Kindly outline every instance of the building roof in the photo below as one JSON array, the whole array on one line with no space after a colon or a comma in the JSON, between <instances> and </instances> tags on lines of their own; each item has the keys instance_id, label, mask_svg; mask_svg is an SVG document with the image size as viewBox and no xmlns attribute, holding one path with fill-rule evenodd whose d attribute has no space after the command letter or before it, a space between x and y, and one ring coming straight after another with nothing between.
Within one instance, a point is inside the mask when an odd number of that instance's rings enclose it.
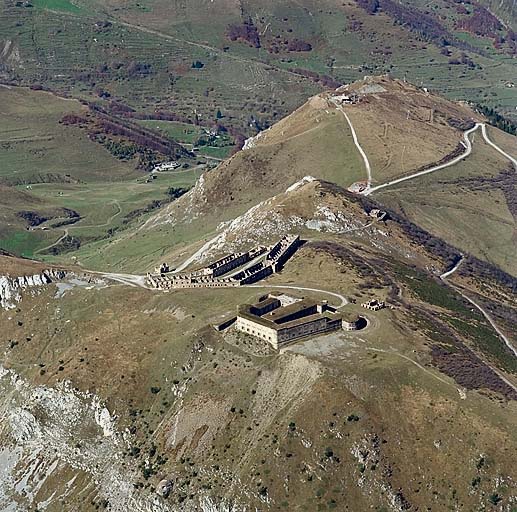
<instances>
[{"instance_id":1,"label":"building roof","mask_svg":"<svg viewBox=\"0 0 517 512\"><path fill-rule=\"evenodd\" d=\"M282 330L313 322L322 318L325 318L330 321L336 321L341 319L341 315L326 312L322 313L317 313L307 316L288 322L281 324L273 324L275 329L279 331Z\"/></svg>"},{"instance_id":2,"label":"building roof","mask_svg":"<svg viewBox=\"0 0 517 512\"><path fill-rule=\"evenodd\" d=\"M280 300L276 297L267 297L267 298L251 306L258 308L262 308L271 304L277 304L279 301Z\"/></svg>"},{"instance_id":3,"label":"building roof","mask_svg":"<svg viewBox=\"0 0 517 512\"><path fill-rule=\"evenodd\" d=\"M343 321L350 323L358 321L361 317L359 314L353 313L345 313L347 314L342 314L342 317Z\"/></svg>"},{"instance_id":4,"label":"building roof","mask_svg":"<svg viewBox=\"0 0 517 512\"><path fill-rule=\"evenodd\" d=\"M252 313L252 308L264 304L267 300L255 305L246 304L239 307L238 315L261 325L278 331L309 323L322 318L333 321L342 319L341 314L330 312L326 312L320 313L314 312L293 320L282 322L285 317L320 304L310 299L304 299L298 302L282 307L278 308L267 314L259 316Z\"/></svg>"},{"instance_id":5,"label":"building roof","mask_svg":"<svg viewBox=\"0 0 517 512\"><path fill-rule=\"evenodd\" d=\"M281 323L282 318L296 313L313 306L316 306L317 304L314 300L306 299L301 300L301 301L276 309L269 313L263 316L263 318L272 322L277 323Z\"/></svg>"}]
</instances>

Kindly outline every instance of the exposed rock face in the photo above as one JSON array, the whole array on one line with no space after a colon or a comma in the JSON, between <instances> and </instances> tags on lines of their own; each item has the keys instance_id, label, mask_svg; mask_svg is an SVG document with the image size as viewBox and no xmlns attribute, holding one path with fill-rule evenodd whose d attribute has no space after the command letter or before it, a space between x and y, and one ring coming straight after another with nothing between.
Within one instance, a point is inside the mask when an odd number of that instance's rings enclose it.
<instances>
[{"instance_id":1,"label":"exposed rock face","mask_svg":"<svg viewBox=\"0 0 517 512\"><path fill-rule=\"evenodd\" d=\"M39 287L64 279L67 276L65 271L54 269L48 269L39 274L28 275L16 277L0 276L0 306L5 309L11 309L15 307L15 304L21 300L21 293L24 289Z\"/></svg>"},{"instance_id":2,"label":"exposed rock face","mask_svg":"<svg viewBox=\"0 0 517 512\"><path fill-rule=\"evenodd\" d=\"M184 503L179 507L163 499L172 497L174 482L171 478L162 480L156 488L156 494L135 488L133 483L139 480L139 471L136 465L125 464L124 454L130 447L130 434L117 428L117 421L97 395L77 390L68 382L63 381L55 387L35 386L14 372L0 366L0 494L0 510L16 512L31 510L93 510L109 503L109 511L118 512L245 512L249 509L244 506L225 503L200 494L192 503ZM109 422L110 433L106 436L106 426ZM86 501L81 498L84 494L91 496Z\"/></svg>"},{"instance_id":3,"label":"exposed rock face","mask_svg":"<svg viewBox=\"0 0 517 512\"><path fill-rule=\"evenodd\" d=\"M68 382L62 382L56 387L34 386L11 370L6 370L0 364L0 415L4 418L0 430L0 509L17 511L33 509L43 510L55 500L66 499L71 495L78 495L94 480L98 483L99 495L98 502L105 493L111 497L113 511L131 510L140 511L157 510L140 503L130 506L132 489L128 482L134 475L123 474L120 466L121 452L128 447L123 433L115 432L115 419L96 395L75 390ZM55 481L55 488L50 492L45 489L48 480ZM106 426L109 422L112 435L106 438Z\"/></svg>"}]
</instances>

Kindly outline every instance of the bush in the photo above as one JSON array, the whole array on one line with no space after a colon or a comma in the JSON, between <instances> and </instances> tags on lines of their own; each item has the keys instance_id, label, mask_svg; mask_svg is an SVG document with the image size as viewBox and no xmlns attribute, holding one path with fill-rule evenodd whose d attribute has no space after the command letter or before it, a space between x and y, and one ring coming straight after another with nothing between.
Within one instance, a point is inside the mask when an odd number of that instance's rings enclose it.
<instances>
[{"instance_id":1,"label":"bush","mask_svg":"<svg viewBox=\"0 0 517 512\"><path fill-rule=\"evenodd\" d=\"M489 496L489 501L492 505L496 506L497 505L502 501L502 497L497 494L498 493L494 493Z\"/></svg>"},{"instance_id":2,"label":"bush","mask_svg":"<svg viewBox=\"0 0 517 512\"><path fill-rule=\"evenodd\" d=\"M295 40L290 41L288 45L288 51L295 52L307 52L312 51L312 45L309 43L305 41L297 39L293 39Z\"/></svg>"},{"instance_id":3,"label":"bush","mask_svg":"<svg viewBox=\"0 0 517 512\"><path fill-rule=\"evenodd\" d=\"M235 41L240 40L246 42L251 46L257 48L261 47L260 37L257 29L253 23L251 19L240 25L236 24L232 24L228 26L227 31L227 36L231 41Z\"/></svg>"}]
</instances>

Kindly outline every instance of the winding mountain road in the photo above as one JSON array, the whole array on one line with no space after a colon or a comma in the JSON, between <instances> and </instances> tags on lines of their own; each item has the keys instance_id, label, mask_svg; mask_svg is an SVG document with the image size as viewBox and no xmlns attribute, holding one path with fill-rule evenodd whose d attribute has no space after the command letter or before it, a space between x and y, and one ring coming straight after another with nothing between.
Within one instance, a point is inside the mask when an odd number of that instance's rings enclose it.
<instances>
[{"instance_id":1,"label":"winding mountain road","mask_svg":"<svg viewBox=\"0 0 517 512\"><path fill-rule=\"evenodd\" d=\"M466 149L462 154L450 161L413 174L396 179L374 187L370 187L364 190L361 194L367 196L377 191L402 182L406 181L428 174L438 171L456 164L471 154L472 150L472 144L469 138L469 135L474 132L480 127L485 125L481 123L476 123L474 127L463 133L463 143Z\"/></svg>"},{"instance_id":2,"label":"winding mountain road","mask_svg":"<svg viewBox=\"0 0 517 512\"><path fill-rule=\"evenodd\" d=\"M146 285L146 276L129 274L116 273L93 271L88 270L87 272L93 274L97 275L132 287L138 287L148 289L154 289Z\"/></svg>"},{"instance_id":3,"label":"winding mountain road","mask_svg":"<svg viewBox=\"0 0 517 512\"><path fill-rule=\"evenodd\" d=\"M71 228L75 230L78 229L93 228L106 227L110 226L116 217L120 215L122 211L119 201L115 200L111 204L116 206L117 208L117 212L110 216L108 220L105 222L100 224L80 225L75 225L71 227Z\"/></svg>"},{"instance_id":4,"label":"winding mountain road","mask_svg":"<svg viewBox=\"0 0 517 512\"><path fill-rule=\"evenodd\" d=\"M511 156L490 140L487 133L486 124L481 124L482 134L486 142L497 151L505 157L510 160L516 169L517 169L517 160Z\"/></svg>"},{"instance_id":5,"label":"winding mountain road","mask_svg":"<svg viewBox=\"0 0 517 512\"><path fill-rule=\"evenodd\" d=\"M494 143L488 136L486 125L485 123L476 123L474 127L464 132L462 142L466 149L465 152L450 161L410 175L395 179L374 187L369 186L360 193L363 195L368 196L377 191L397 184L406 181L447 168L456 164L470 155L473 148L472 142L470 140L469 136L479 128L481 128L482 135L485 141L494 149L510 161L517 170L517 160L510 155ZM341 107L341 109L350 125L351 124L350 120ZM369 176L371 176L371 171L369 171Z\"/></svg>"},{"instance_id":6,"label":"winding mountain road","mask_svg":"<svg viewBox=\"0 0 517 512\"><path fill-rule=\"evenodd\" d=\"M517 349L513 345L505 334L501 330L494 321L491 316L487 313L485 309L472 299L463 292L461 288L453 284L446 279L454 273L455 273L464 261L463 255L456 265L450 270L442 274L440 277L441 280L456 291L466 300L474 306L485 318L496 332L501 339L513 353L517 358Z\"/></svg>"},{"instance_id":7,"label":"winding mountain road","mask_svg":"<svg viewBox=\"0 0 517 512\"><path fill-rule=\"evenodd\" d=\"M102 224L90 225L77 225L79 226L72 225L64 229L64 234L55 241L49 245L45 247L39 249L33 254L39 254L52 248L58 245L62 241L69 235L69 228L74 230L88 228L106 227L110 225L113 221L122 211L120 204L117 200L112 203L117 207L117 212L110 217L106 222Z\"/></svg>"},{"instance_id":8,"label":"winding mountain road","mask_svg":"<svg viewBox=\"0 0 517 512\"><path fill-rule=\"evenodd\" d=\"M146 276L138 275L104 272L88 271L89 272L126 285L134 287L138 287L153 290L155 289L146 285ZM246 285L242 288L262 288L289 289L301 291L309 291L319 293L337 298L340 302L338 310L348 304L348 300L342 295L337 293L322 289L303 287L291 285L262 285L256 284L254 285ZM227 287L223 287L221 288L211 288L215 290L230 289Z\"/></svg>"},{"instance_id":9,"label":"winding mountain road","mask_svg":"<svg viewBox=\"0 0 517 512\"><path fill-rule=\"evenodd\" d=\"M368 187L361 192L362 195L368 196L374 192L402 182L406 181L447 168L458 163L470 155L473 147L471 142L469 136L480 128L484 139L490 146L510 161L517 170L517 160L510 155L494 143L489 137L485 123L477 123L471 128L463 133L463 144L466 148L465 152L450 161L410 175L402 177L371 188L371 167L364 151L358 141L357 135L349 117L341 106L336 101L332 100L334 104L344 115L351 129L355 143L364 160L368 175ZM454 267L440 276L441 280L456 291L479 311L490 324L500 338L517 358L517 350L483 307L464 293L459 287L449 282L447 278L457 271L464 260L463 255ZM511 382L500 372L492 367L499 377L517 392L517 387Z\"/></svg>"},{"instance_id":10,"label":"winding mountain road","mask_svg":"<svg viewBox=\"0 0 517 512\"><path fill-rule=\"evenodd\" d=\"M39 249L33 253L35 254L33 255L39 254L52 248L57 245L68 236L68 228L65 228L64 233L64 234L55 241L49 245Z\"/></svg>"}]
</instances>

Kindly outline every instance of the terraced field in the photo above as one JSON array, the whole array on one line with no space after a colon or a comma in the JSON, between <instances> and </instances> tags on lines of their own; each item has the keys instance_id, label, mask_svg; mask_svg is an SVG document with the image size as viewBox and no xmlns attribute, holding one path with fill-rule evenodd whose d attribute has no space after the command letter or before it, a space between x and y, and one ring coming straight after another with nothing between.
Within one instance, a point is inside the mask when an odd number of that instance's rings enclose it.
<instances>
[{"instance_id":1,"label":"terraced field","mask_svg":"<svg viewBox=\"0 0 517 512\"><path fill-rule=\"evenodd\" d=\"M506 86L514 79L513 60L505 49L495 50L492 39L454 31L455 36L467 38L473 49L464 64L450 64L462 56L460 50L452 48L449 55L433 42L398 24L385 14L369 15L354 2L343 3L330 0L316 4L310 0L281 2L249 2L242 14L233 2L227 2L225 10L197 0L185 4L159 0L146 4L113 0L105 3L82 0L39 0L32 9L8 2L0 19L0 49L3 78L21 83L41 84L72 95L101 102L116 99L138 110L169 110L191 119L197 114L203 125L212 120L217 109L222 107L227 115L224 122L247 136L285 116L313 94L338 83L347 83L369 74L389 73L446 94L450 98L484 103L512 116L516 97L515 89ZM261 45L251 45L241 39L230 40L227 35L229 25L241 24L248 19L253 20ZM311 51L288 51L284 46L292 40L310 43ZM449 15L450 9L440 0L435 0L439 15ZM450 29L454 26L453 14L443 24Z\"/></svg>"}]
</instances>

